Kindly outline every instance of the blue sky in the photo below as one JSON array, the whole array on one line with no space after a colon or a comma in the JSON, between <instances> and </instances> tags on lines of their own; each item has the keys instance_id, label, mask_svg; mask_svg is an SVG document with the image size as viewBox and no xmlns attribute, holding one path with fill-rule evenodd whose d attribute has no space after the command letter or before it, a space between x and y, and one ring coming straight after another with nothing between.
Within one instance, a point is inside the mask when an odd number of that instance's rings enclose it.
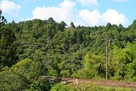
<instances>
[{"instance_id":1,"label":"blue sky","mask_svg":"<svg viewBox=\"0 0 136 91\"><path fill-rule=\"evenodd\" d=\"M13 19L16 22L34 19L40 19L44 20L50 18L48 17L52 17L58 22L65 21L69 26L70 22L72 22L76 25L93 26L106 25L108 22L112 24L117 24L117 25L121 24L125 26L129 26L136 18L136 9L135 11L136 5L136 0L0 0L0 8L3 12L2 14L10 23Z\"/></svg>"}]
</instances>

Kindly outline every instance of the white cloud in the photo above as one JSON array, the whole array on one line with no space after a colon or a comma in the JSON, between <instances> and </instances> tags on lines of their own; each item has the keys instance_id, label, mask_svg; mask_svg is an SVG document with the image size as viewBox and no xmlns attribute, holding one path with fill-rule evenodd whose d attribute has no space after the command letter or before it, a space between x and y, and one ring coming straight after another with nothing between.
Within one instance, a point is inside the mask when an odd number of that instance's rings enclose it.
<instances>
[{"instance_id":1,"label":"white cloud","mask_svg":"<svg viewBox=\"0 0 136 91\"><path fill-rule=\"evenodd\" d=\"M78 0L78 2L79 2L84 6L97 6L98 5L98 1L96 0Z\"/></svg>"},{"instance_id":2,"label":"white cloud","mask_svg":"<svg viewBox=\"0 0 136 91\"><path fill-rule=\"evenodd\" d=\"M113 1L120 2L126 2L130 0L115 0Z\"/></svg>"},{"instance_id":3,"label":"white cloud","mask_svg":"<svg viewBox=\"0 0 136 91\"><path fill-rule=\"evenodd\" d=\"M88 24L92 26L93 24L93 26L96 25L106 25L108 23L115 24L120 25L118 24L126 25L127 20L125 16L126 15L124 15L120 13L115 10L111 9L109 9L104 13L102 14L97 10L90 11L85 9L85 10L80 11L80 15L83 20L85 23L86 24Z\"/></svg>"},{"instance_id":4,"label":"white cloud","mask_svg":"<svg viewBox=\"0 0 136 91\"><path fill-rule=\"evenodd\" d=\"M24 0L21 2L25 3L34 2L37 0Z\"/></svg>"},{"instance_id":5,"label":"white cloud","mask_svg":"<svg viewBox=\"0 0 136 91\"><path fill-rule=\"evenodd\" d=\"M75 5L75 3L69 0L64 0L64 2L62 2L59 6L66 8L73 8Z\"/></svg>"},{"instance_id":6,"label":"white cloud","mask_svg":"<svg viewBox=\"0 0 136 91\"><path fill-rule=\"evenodd\" d=\"M108 9L106 12L102 13L96 9L91 11L86 9L84 9L80 11L75 9L75 5L76 5L75 3L69 0L64 0L64 2L63 2L57 7L36 7L33 11L33 18L43 19L43 20L47 19L51 17L58 22L62 21L62 20L66 22L68 24L70 24L70 22L74 22L76 26L77 25L91 26L106 25L108 22L112 24L117 24L117 25L119 24L126 25L127 20L125 16L125 15L122 14L117 11L112 9Z\"/></svg>"},{"instance_id":7,"label":"white cloud","mask_svg":"<svg viewBox=\"0 0 136 91\"><path fill-rule=\"evenodd\" d=\"M101 24L102 20L101 22L102 17L99 11L97 10L90 11L86 9L85 9L81 11L80 10L80 15L86 25L90 25L94 26L97 25L101 25L102 23Z\"/></svg>"},{"instance_id":8,"label":"white cloud","mask_svg":"<svg viewBox=\"0 0 136 91\"><path fill-rule=\"evenodd\" d=\"M115 10L111 9L109 9L102 15L103 17L103 18L106 22L110 22L112 24L117 24L117 25L121 24L126 25L126 23L127 19L126 19L125 15L120 13Z\"/></svg>"},{"instance_id":9,"label":"white cloud","mask_svg":"<svg viewBox=\"0 0 136 91\"><path fill-rule=\"evenodd\" d=\"M2 10L3 11L4 11L9 14L12 15L17 15L18 11L20 10L21 6L11 1L5 0L3 0L2 2L1 0L0 7Z\"/></svg>"},{"instance_id":10,"label":"white cloud","mask_svg":"<svg viewBox=\"0 0 136 91\"><path fill-rule=\"evenodd\" d=\"M53 17L55 20L60 22L60 21L64 20L64 21L69 23L72 22L70 21L74 19L73 18L74 14L75 16L76 10L74 10L75 3L69 0L66 0L57 7L43 7L45 6L41 7L36 7L33 11L33 18L46 19L50 18L48 17Z\"/></svg>"}]
</instances>

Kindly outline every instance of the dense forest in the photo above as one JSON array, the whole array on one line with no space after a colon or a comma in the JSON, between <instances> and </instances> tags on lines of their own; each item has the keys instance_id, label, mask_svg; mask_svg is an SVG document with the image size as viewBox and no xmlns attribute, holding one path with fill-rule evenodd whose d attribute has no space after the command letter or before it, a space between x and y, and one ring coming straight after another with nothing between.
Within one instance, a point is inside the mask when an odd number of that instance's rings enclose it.
<instances>
[{"instance_id":1,"label":"dense forest","mask_svg":"<svg viewBox=\"0 0 136 91\"><path fill-rule=\"evenodd\" d=\"M34 20L24 21L17 23L13 22L6 24L0 24L0 90L3 91L46 91L50 90L55 82L50 83L47 78L43 80L39 77L44 76L67 77L81 78L90 79L105 79L106 74L105 54L106 56L106 45L107 43L108 63L108 79L115 80L136 81L136 19L129 27L124 27L120 24L121 25L113 25L109 23L105 26L96 26L92 27L82 26L75 26L72 21L69 26L63 21L61 22L57 22L51 18L47 20L42 20L36 19Z\"/></svg>"}]
</instances>

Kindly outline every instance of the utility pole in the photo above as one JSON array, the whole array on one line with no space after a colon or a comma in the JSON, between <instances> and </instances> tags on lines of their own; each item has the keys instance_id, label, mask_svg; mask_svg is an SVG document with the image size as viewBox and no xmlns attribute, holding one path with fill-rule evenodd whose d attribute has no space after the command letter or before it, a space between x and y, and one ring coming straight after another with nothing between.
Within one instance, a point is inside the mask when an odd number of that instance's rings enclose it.
<instances>
[{"instance_id":1,"label":"utility pole","mask_svg":"<svg viewBox=\"0 0 136 91\"><path fill-rule=\"evenodd\" d=\"M106 41L105 47L106 45L106 51L105 49L106 52L105 57L106 63L105 61L106 65L106 80L108 80L108 68L109 56L109 49L108 44L112 39L111 37L110 39L106 37L108 36L106 34L105 43Z\"/></svg>"},{"instance_id":2,"label":"utility pole","mask_svg":"<svg viewBox=\"0 0 136 91\"><path fill-rule=\"evenodd\" d=\"M108 40L106 35L106 81L108 78Z\"/></svg>"}]
</instances>

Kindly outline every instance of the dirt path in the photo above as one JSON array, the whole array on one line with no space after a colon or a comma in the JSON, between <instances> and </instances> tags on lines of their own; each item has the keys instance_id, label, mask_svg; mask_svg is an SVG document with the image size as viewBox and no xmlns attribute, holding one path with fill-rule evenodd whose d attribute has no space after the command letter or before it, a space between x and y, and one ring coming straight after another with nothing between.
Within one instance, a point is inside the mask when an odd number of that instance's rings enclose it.
<instances>
[{"instance_id":1,"label":"dirt path","mask_svg":"<svg viewBox=\"0 0 136 91\"><path fill-rule=\"evenodd\" d=\"M72 84L77 84L86 83L95 84L108 87L115 87L128 88L136 88L136 82L132 82L120 81L106 80L97 80L87 79L83 79L69 78L61 78L61 80L65 82L65 81Z\"/></svg>"}]
</instances>

